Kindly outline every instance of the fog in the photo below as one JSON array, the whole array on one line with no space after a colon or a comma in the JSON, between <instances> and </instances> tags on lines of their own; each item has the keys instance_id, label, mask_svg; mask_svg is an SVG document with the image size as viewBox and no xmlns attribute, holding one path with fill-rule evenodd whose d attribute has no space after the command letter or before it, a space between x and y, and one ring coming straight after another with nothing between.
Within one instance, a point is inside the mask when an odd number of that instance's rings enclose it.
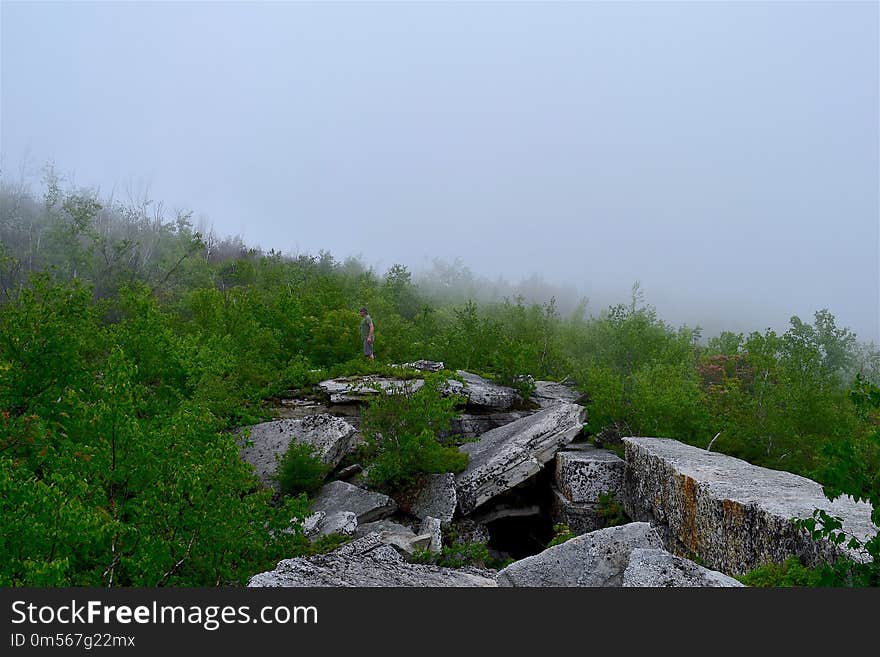
<instances>
[{"instance_id":1,"label":"fog","mask_svg":"<svg viewBox=\"0 0 880 657\"><path fill-rule=\"evenodd\" d=\"M636 280L664 320L719 330L784 329L793 313L806 319L825 306L863 339L880 340L878 193L879 4L875 3L321 3L2 3L2 176L38 180L41 167L50 160L73 183L119 197L148 194L172 208L189 208L221 234L240 235L249 243L292 253L331 251L338 259L357 254L380 271L401 262L416 272L430 270L436 260L463 263L478 279L541 282L590 299L589 310L627 300Z\"/></svg>"}]
</instances>

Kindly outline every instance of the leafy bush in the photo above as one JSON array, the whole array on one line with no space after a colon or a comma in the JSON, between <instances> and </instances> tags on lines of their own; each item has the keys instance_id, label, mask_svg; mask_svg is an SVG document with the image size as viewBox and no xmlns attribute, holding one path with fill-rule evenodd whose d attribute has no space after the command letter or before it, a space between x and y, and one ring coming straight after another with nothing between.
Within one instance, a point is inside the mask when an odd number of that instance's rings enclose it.
<instances>
[{"instance_id":1,"label":"leafy bush","mask_svg":"<svg viewBox=\"0 0 880 657\"><path fill-rule=\"evenodd\" d=\"M292 441L285 453L279 460L277 471L275 475L283 493L296 496L302 493L311 494L322 486L328 468L323 463L316 455L316 450L310 445Z\"/></svg>"},{"instance_id":2,"label":"leafy bush","mask_svg":"<svg viewBox=\"0 0 880 657\"><path fill-rule=\"evenodd\" d=\"M404 385L396 394L379 394L362 413L362 428L366 444L363 454L369 464L369 479L374 486L391 490L400 488L411 482L418 474L427 473L460 472L467 466L468 456L453 446L438 441L438 435L448 431L455 412L456 398L441 396L440 388L446 381L441 375L427 375L421 388L413 392L413 386Z\"/></svg>"}]
</instances>

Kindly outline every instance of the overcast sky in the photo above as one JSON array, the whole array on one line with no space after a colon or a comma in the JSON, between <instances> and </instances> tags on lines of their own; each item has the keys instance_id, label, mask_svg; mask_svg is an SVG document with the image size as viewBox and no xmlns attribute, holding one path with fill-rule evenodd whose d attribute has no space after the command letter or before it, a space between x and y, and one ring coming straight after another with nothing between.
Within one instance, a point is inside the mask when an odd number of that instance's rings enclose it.
<instances>
[{"instance_id":1,"label":"overcast sky","mask_svg":"<svg viewBox=\"0 0 880 657\"><path fill-rule=\"evenodd\" d=\"M437 257L462 260L477 274L514 280L536 273L551 282L575 286L591 299L624 301L635 279L667 321L737 329L785 328L789 316L827 307L864 339L880 339L878 311L878 177L878 69L878 2L578 3L22 3L2 4L2 174L15 175L24 160L34 172L49 160L80 184L107 192L149 188L153 199L206 216L220 234L240 234L249 242L286 251L356 255L383 270L397 261L418 269Z\"/></svg>"}]
</instances>

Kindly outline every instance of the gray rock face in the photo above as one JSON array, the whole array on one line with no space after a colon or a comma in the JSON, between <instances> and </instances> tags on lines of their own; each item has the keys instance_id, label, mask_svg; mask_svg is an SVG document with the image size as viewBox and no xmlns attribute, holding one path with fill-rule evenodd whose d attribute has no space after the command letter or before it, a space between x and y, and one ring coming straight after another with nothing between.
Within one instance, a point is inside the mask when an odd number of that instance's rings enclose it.
<instances>
[{"instance_id":1,"label":"gray rock face","mask_svg":"<svg viewBox=\"0 0 880 657\"><path fill-rule=\"evenodd\" d=\"M575 403L583 396L581 393L560 383L549 381L535 381L535 391L532 396L533 400L538 403L541 408L545 408L562 402Z\"/></svg>"},{"instance_id":2,"label":"gray rock face","mask_svg":"<svg viewBox=\"0 0 880 657\"><path fill-rule=\"evenodd\" d=\"M411 514L421 519L432 517L438 518L444 525L450 523L454 516L457 504L457 497L455 481L455 475L450 473L428 475L423 486L408 509Z\"/></svg>"},{"instance_id":3,"label":"gray rock face","mask_svg":"<svg viewBox=\"0 0 880 657\"><path fill-rule=\"evenodd\" d=\"M356 514L349 511L343 511L330 514L320 511L306 518L303 524L304 533L308 538L312 539L331 534L339 534L349 536L354 535L358 527Z\"/></svg>"},{"instance_id":4,"label":"gray rock face","mask_svg":"<svg viewBox=\"0 0 880 657\"><path fill-rule=\"evenodd\" d=\"M602 493L610 492L619 497L623 487L624 461L612 452L593 448L588 448L573 451L565 450L556 453L556 484L559 490L569 501L579 503L583 502L596 503Z\"/></svg>"},{"instance_id":5,"label":"gray rock face","mask_svg":"<svg viewBox=\"0 0 880 657\"><path fill-rule=\"evenodd\" d=\"M439 553L442 548L442 539L441 522L439 518L429 517L424 518L419 531L420 535L430 535L430 542L426 548L433 553Z\"/></svg>"},{"instance_id":6,"label":"gray rock face","mask_svg":"<svg viewBox=\"0 0 880 657\"><path fill-rule=\"evenodd\" d=\"M559 492L557 488L553 487L553 497L551 505L551 517L554 524L565 524L574 534L581 534L591 532L603 528L606 522L603 516L599 513L597 504L591 503L579 503L571 502Z\"/></svg>"},{"instance_id":7,"label":"gray rock face","mask_svg":"<svg viewBox=\"0 0 880 657\"><path fill-rule=\"evenodd\" d=\"M355 514L359 525L387 517L396 511L397 507L395 501L383 494L368 491L348 483L340 481L334 481L323 486L318 492L312 504L312 513L322 512L330 515L343 511L349 511Z\"/></svg>"},{"instance_id":8,"label":"gray rock face","mask_svg":"<svg viewBox=\"0 0 880 657\"><path fill-rule=\"evenodd\" d=\"M495 587L496 583L492 576L493 572L474 569L452 569L435 566L407 563L395 549L386 545L373 533L327 554L281 561L274 570L254 575L248 583L248 587Z\"/></svg>"},{"instance_id":9,"label":"gray rock face","mask_svg":"<svg viewBox=\"0 0 880 657\"><path fill-rule=\"evenodd\" d=\"M242 447L240 454L242 459L253 465L260 479L267 485L277 485L272 478L277 470L277 459L285 454L291 442L310 445L315 448L316 454L329 469L333 469L353 446L357 439L357 429L341 418L326 414L318 414L295 419L276 420L251 426L249 440L254 444Z\"/></svg>"},{"instance_id":10,"label":"gray rock face","mask_svg":"<svg viewBox=\"0 0 880 657\"><path fill-rule=\"evenodd\" d=\"M628 567L624 570L622 587L744 587L742 583L722 573L705 568L689 560L678 557L664 550L656 549L637 548L631 551Z\"/></svg>"},{"instance_id":11,"label":"gray rock face","mask_svg":"<svg viewBox=\"0 0 880 657\"><path fill-rule=\"evenodd\" d=\"M533 586L594 587L622 586L624 573L629 563L630 553L636 548L662 548L662 542L658 534L646 523L631 523L625 525L604 529L581 535L514 563L498 572L496 579L499 585L520 587Z\"/></svg>"},{"instance_id":12,"label":"gray rock face","mask_svg":"<svg viewBox=\"0 0 880 657\"><path fill-rule=\"evenodd\" d=\"M381 393L391 394L414 393L424 386L424 381L420 379L403 380L377 376L365 376L361 377L347 377L328 380L319 383L318 387L330 396L330 402L334 404L341 404L365 401Z\"/></svg>"},{"instance_id":13,"label":"gray rock face","mask_svg":"<svg viewBox=\"0 0 880 657\"><path fill-rule=\"evenodd\" d=\"M581 430L587 414L583 408L575 404L561 403L507 425L489 431L476 442L463 445L459 448L470 456L469 466L456 477L459 508L466 515L487 501L521 483L539 472L545 463L552 459L558 450L573 439Z\"/></svg>"},{"instance_id":14,"label":"gray rock face","mask_svg":"<svg viewBox=\"0 0 880 657\"><path fill-rule=\"evenodd\" d=\"M463 383L455 380L450 380L446 388L447 394L454 394L464 396L468 405L501 410L507 409L522 400L513 388L498 385L474 374L461 370L457 370L457 374L463 379Z\"/></svg>"},{"instance_id":15,"label":"gray rock face","mask_svg":"<svg viewBox=\"0 0 880 657\"><path fill-rule=\"evenodd\" d=\"M732 457L689 446L671 439L627 437L623 439L626 451L624 485L624 506L630 518L651 521L664 533L669 551L683 555L696 554L708 567L738 576L768 561L780 562L790 555L797 555L811 565L832 560L842 551L858 559L865 557L824 541L813 541L805 532L794 528L790 519L810 517L815 508L843 518L845 530L863 540L877 531L870 519L871 509L869 504L842 497L832 503L825 497L819 483L790 473L763 468Z\"/></svg>"},{"instance_id":16,"label":"gray rock face","mask_svg":"<svg viewBox=\"0 0 880 657\"><path fill-rule=\"evenodd\" d=\"M490 535L487 527L472 520L467 518L458 518L452 524L452 529L455 535L455 542L466 544L471 543L488 543L490 539Z\"/></svg>"}]
</instances>

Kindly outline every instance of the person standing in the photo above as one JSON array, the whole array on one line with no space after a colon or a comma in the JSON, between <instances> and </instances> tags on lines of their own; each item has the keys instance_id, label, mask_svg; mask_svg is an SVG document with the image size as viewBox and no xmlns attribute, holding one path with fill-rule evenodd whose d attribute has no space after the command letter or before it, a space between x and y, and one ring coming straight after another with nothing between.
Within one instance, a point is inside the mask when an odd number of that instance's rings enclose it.
<instances>
[{"instance_id":1,"label":"person standing","mask_svg":"<svg viewBox=\"0 0 880 657\"><path fill-rule=\"evenodd\" d=\"M364 355L371 360L374 360L373 348L374 340L374 326L373 321L366 308L361 307L359 312L363 319L360 326L360 331L363 344Z\"/></svg>"}]
</instances>

